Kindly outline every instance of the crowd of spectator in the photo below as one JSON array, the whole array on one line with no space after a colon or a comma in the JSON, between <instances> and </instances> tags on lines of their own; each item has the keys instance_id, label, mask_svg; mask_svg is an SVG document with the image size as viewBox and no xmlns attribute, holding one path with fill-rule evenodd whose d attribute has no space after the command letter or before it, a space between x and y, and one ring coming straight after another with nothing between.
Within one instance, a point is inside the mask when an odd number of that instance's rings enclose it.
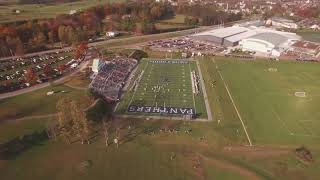
<instances>
[{"instance_id":1,"label":"crowd of spectator","mask_svg":"<svg viewBox=\"0 0 320 180\"><path fill-rule=\"evenodd\" d=\"M117 101L120 95L121 90L125 84L126 80L130 73L134 68L137 65L138 61L134 59L130 58L122 57L116 57L111 60L105 62L100 66L98 74L93 78L93 80L89 86L95 93L97 93L105 98L110 101Z\"/></svg>"}]
</instances>

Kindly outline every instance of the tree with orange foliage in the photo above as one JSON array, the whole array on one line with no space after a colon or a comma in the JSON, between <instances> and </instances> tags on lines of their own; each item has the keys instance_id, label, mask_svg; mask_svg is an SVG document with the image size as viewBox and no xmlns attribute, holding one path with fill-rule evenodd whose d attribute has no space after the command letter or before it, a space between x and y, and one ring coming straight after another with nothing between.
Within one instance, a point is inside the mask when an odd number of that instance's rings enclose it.
<instances>
[{"instance_id":1,"label":"tree with orange foliage","mask_svg":"<svg viewBox=\"0 0 320 180\"><path fill-rule=\"evenodd\" d=\"M37 78L37 74L34 72L32 68L29 68L27 71L26 75L25 73L25 80L26 82L31 84L31 85L36 83Z\"/></svg>"},{"instance_id":2,"label":"tree with orange foliage","mask_svg":"<svg viewBox=\"0 0 320 180\"><path fill-rule=\"evenodd\" d=\"M81 58L85 55L87 48L88 50L88 46L87 42L84 42L80 43L76 49L74 54L74 58L77 59Z\"/></svg>"},{"instance_id":3,"label":"tree with orange foliage","mask_svg":"<svg viewBox=\"0 0 320 180\"><path fill-rule=\"evenodd\" d=\"M58 69L59 69L60 73L62 74L66 68L66 65L65 64L61 64Z\"/></svg>"}]
</instances>

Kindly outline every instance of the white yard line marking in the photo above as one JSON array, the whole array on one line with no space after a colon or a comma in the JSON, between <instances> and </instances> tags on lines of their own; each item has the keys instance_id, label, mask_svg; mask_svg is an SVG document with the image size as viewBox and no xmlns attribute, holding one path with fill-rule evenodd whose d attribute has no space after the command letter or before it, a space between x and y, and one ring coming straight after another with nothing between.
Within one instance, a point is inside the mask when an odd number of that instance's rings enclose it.
<instances>
[{"instance_id":1,"label":"white yard line marking","mask_svg":"<svg viewBox=\"0 0 320 180\"><path fill-rule=\"evenodd\" d=\"M136 93L136 92L135 90L130 101L128 105L127 109L130 107ZM147 63L143 71L145 71L149 63L147 61ZM141 79L143 78L142 76ZM137 86L139 85L138 83ZM140 83L140 82L139 81L139 83Z\"/></svg>"},{"instance_id":2,"label":"white yard line marking","mask_svg":"<svg viewBox=\"0 0 320 180\"><path fill-rule=\"evenodd\" d=\"M235 109L239 119L240 120L245 133L250 146L252 146L253 145L248 133L245 125L239 112L237 107L236 106L234 101L232 97L228 87L226 83L223 78L222 74L221 74L217 65L214 59L212 59L213 61L216 65L217 71L219 75L222 80L226 90L227 90L227 92L232 103Z\"/></svg>"}]
</instances>

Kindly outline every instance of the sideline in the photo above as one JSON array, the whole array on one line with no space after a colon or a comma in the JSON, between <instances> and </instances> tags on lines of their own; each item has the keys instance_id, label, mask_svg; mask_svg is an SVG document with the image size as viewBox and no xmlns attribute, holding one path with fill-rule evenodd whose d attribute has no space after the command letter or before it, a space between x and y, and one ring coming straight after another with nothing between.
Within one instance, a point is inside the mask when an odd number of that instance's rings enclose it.
<instances>
[{"instance_id":1,"label":"sideline","mask_svg":"<svg viewBox=\"0 0 320 180\"><path fill-rule=\"evenodd\" d=\"M204 80L203 78L201 69L199 64L199 60L196 61L196 62L198 70L199 76L200 76L201 86L203 94L203 97L204 99L207 112L207 116L209 117L207 117L209 121L213 120L212 115L212 114L210 106L208 99L208 98L205 85Z\"/></svg>"}]
</instances>

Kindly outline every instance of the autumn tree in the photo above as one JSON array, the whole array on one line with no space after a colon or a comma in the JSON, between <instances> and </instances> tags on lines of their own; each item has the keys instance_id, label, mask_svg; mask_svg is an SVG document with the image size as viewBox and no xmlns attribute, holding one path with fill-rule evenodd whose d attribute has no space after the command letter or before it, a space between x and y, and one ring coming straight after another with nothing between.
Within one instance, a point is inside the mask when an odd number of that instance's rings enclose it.
<instances>
[{"instance_id":1,"label":"autumn tree","mask_svg":"<svg viewBox=\"0 0 320 180\"><path fill-rule=\"evenodd\" d=\"M88 48L88 44L85 42L83 42L79 44L76 49L74 53L74 58L77 59L78 59L84 56L86 52L86 51Z\"/></svg>"},{"instance_id":2,"label":"autumn tree","mask_svg":"<svg viewBox=\"0 0 320 180\"><path fill-rule=\"evenodd\" d=\"M46 65L43 70L44 70L44 73L47 77L51 78L54 74L54 70L53 69L50 65Z\"/></svg>"},{"instance_id":3,"label":"autumn tree","mask_svg":"<svg viewBox=\"0 0 320 180\"><path fill-rule=\"evenodd\" d=\"M73 135L73 123L72 119L71 108L70 103L71 105L71 99L67 98L62 98L57 102L56 107L58 111L58 120L59 130L62 135L69 144L71 143L71 138Z\"/></svg>"},{"instance_id":4,"label":"autumn tree","mask_svg":"<svg viewBox=\"0 0 320 180\"><path fill-rule=\"evenodd\" d=\"M58 31L58 35L59 39L61 42L62 43L66 43L67 42L67 38L66 27L62 25L60 27L59 25Z\"/></svg>"},{"instance_id":5,"label":"autumn tree","mask_svg":"<svg viewBox=\"0 0 320 180\"><path fill-rule=\"evenodd\" d=\"M82 144L84 144L84 142L90 143L89 139L90 131L90 126L89 122L86 117L86 113L81 109L81 105L79 103L68 98L64 98L60 100L59 100L56 106L58 111L58 123L60 132L69 144L70 142L71 144L71 139L74 135L80 138Z\"/></svg>"},{"instance_id":6,"label":"autumn tree","mask_svg":"<svg viewBox=\"0 0 320 180\"><path fill-rule=\"evenodd\" d=\"M78 102L72 101L70 104L71 108L71 112L73 124L73 126L72 128L76 135L81 139L81 142L83 145L86 140L87 144L90 144L89 137L90 129L88 120L87 120L85 112L81 109L81 107Z\"/></svg>"},{"instance_id":7,"label":"autumn tree","mask_svg":"<svg viewBox=\"0 0 320 180\"><path fill-rule=\"evenodd\" d=\"M32 68L29 68L26 73L25 76L25 80L26 82L31 84L35 84L37 79L37 75Z\"/></svg>"}]
</instances>

